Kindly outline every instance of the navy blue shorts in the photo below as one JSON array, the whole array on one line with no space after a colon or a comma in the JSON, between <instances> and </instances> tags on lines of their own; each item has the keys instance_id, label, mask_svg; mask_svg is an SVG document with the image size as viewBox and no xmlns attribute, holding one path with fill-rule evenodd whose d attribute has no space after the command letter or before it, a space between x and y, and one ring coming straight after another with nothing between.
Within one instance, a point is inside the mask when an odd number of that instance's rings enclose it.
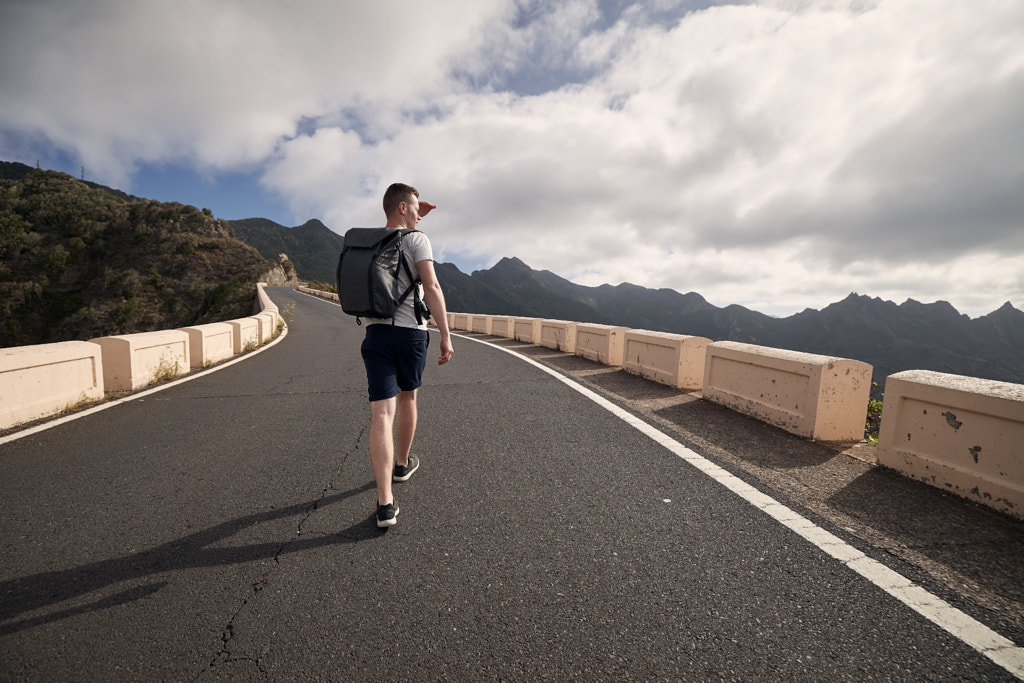
<instances>
[{"instance_id":1,"label":"navy blue shorts","mask_svg":"<svg viewBox=\"0 0 1024 683\"><path fill-rule=\"evenodd\" d=\"M393 398L401 391L413 391L421 386L429 342L429 333L425 330L399 327L387 324L375 324L367 326L361 349L368 380L369 398L371 402Z\"/></svg>"}]
</instances>

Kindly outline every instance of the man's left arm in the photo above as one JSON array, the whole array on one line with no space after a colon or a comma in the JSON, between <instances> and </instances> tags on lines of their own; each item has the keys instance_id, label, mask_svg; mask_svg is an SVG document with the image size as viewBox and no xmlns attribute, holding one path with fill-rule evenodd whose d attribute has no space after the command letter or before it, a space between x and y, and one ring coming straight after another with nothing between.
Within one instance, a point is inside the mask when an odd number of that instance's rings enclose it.
<instances>
[{"instance_id":1,"label":"man's left arm","mask_svg":"<svg viewBox=\"0 0 1024 683\"><path fill-rule=\"evenodd\" d=\"M451 358L454 352L448 323L446 307L443 293L435 272L433 260L424 260L416 263L416 268L424 289L424 297L430 310L432 318L438 327L441 337L439 365L447 363Z\"/></svg>"}]
</instances>

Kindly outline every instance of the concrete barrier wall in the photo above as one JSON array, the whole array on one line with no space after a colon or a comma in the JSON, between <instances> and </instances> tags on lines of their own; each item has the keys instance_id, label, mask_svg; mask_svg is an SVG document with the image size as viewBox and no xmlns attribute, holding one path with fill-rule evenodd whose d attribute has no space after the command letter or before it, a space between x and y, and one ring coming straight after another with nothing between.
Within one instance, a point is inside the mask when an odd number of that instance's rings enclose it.
<instances>
[{"instance_id":1,"label":"concrete barrier wall","mask_svg":"<svg viewBox=\"0 0 1024 683\"><path fill-rule=\"evenodd\" d=\"M272 318L272 327L271 338L276 332L277 326L281 319L280 313L278 307L272 301L265 291L266 283L257 283L257 298L255 306L255 314L269 314Z\"/></svg>"},{"instance_id":2,"label":"concrete barrier wall","mask_svg":"<svg viewBox=\"0 0 1024 683\"><path fill-rule=\"evenodd\" d=\"M1024 519L1024 385L972 378L927 371L908 371L892 375L887 379L877 454L879 463L913 478Z\"/></svg>"},{"instance_id":3,"label":"concrete barrier wall","mask_svg":"<svg viewBox=\"0 0 1024 683\"><path fill-rule=\"evenodd\" d=\"M514 337L514 318L506 316L492 316L491 335L510 339Z\"/></svg>"},{"instance_id":4,"label":"concrete barrier wall","mask_svg":"<svg viewBox=\"0 0 1024 683\"><path fill-rule=\"evenodd\" d=\"M536 318L518 317L514 321L514 334L513 338L519 341L534 344L538 344L540 339L540 330L541 320Z\"/></svg>"},{"instance_id":5,"label":"concrete barrier wall","mask_svg":"<svg viewBox=\"0 0 1024 683\"><path fill-rule=\"evenodd\" d=\"M265 309L260 313L271 317L271 337L273 337L276 333L281 320L281 316L279 311L276 307Z\"/></svg>"},{"instance_id":6,"label":"concrete barrier wall","mask_svg":"<svg viewBox=\"0 0 1024 683\"><path fill-rule=\"evenodd\" d=\"M607 325L579 323L576 330L575 354L582 357L602 363L606 365L618 367L623 365L624 340L627 328Z\"/></svg>"},{"instance_id":7,"label":"concrete barrier wall","mask_svg":"<svg viewBox=\"0 0 1024 683\"><path fill-rule=\"evenodd\" d=\"M265 312L251 317L256 318L259 328L259 342L261 345L272 339L275 327L275 320L272 314Z\"/></svg>"},{"instance_id":8,"label":"concrete barrier wall","mask_svg":"<svg viewBox=\"0 0 1024 683\"><path fill-rule=\"evenodd\" d=\"M252 317L226 321L233 329L234 353L236 355L244 352L251 346L258 346L260 343L260 333L258 320Z\"/></svg>"},{"instance_id":9,"label":"concrete barrier wall","mask_svg":"<svg viewBox=\"0 0 1024 683\"><path fill-rule=\"evenodd\" d=\"M689 391L700 390L703 386L707 346L712 342L709 338L640 330L627 330L624 336L623 368L629 372L673 387Z\"/></svg>"},{"instance_id":10,"label":"concrete barrier wall","mask_svg":"<svg viewBox=\"0 0 1024 683\"><path fill-rule=\"evenodd\" d=\"M872 368L868 364L857 361L730 342L716 342L708 345L704 380L703 397L806 438L830 442L855 442L863 439L866 408L870 393Z\"/></svg>"},{"instance_id":11,"label":"concrete barrier wall","mask_svg":"<svg viewBox=\"0 0 1024 683\"><path fill-rule=\"evenodd\" d=\"M57 413L83 401L98 400L104 397L104 385L101 346L84 340L0 349L0 430Z\"/></svg>"},{"instance_id":12,"label":"concrete barrier wall","mask_svg":"<svg viewBox=\"0 0 1024 683\"><path fill-rule=\"evenodd\" d=\"M105 391L130 391L144 387L159 374L163 377L188 373L192 369L223 360L241 352L250 341L257 345L273 337L281 320L280 311L265 292L266 283L257 283L256 308L260 311L256 317L173 330L104 337L88 341L78 341L0 349L0 430L29 421L57 414L82 401L103 399ZM309 293L326 294L304 288ZM239 339L241 329L247 336Z\"/></svg>"},{"instance_id":13,"label":"concrete barrier wall","mask_svg":"<svg viewBox=\"0 0 1024 683\"><path fill-rule=\"evenodd\" d=\"M258 311L265 311L272 310L276 312L278 310L276 306L265 291L266 283L257 283L257 299L256 306Z\"/></svg>"},{"instance_id":14,"label":"concrete barrier wall","mask_svg":"<svg viewBox=\"0 0 1024 683\"><path fill-rule=\"evenodd\" d=\"M472 316L468 314L458 313L453 313L453 324L450 329L466 331L471 331L471 322Z\"/></svg>"},{"instance_id":15,"label":"concrete barrier wall","mask_svg":"<svg viewBox=\"0 0 1024 683\"><path fill-rule=\"evenodd\" d=\"M189 348L191 367L195 369L227 359L234 355L234 330L232 326L226 323L212 323L180 329L189 336Z\"/></svg>"},{"instance_id":16,"label":"concrete barrier wall","mask_svg":"<svg viewBox=\"0 0 1024 683\"><path fill-rule=\"evenodd\" d=\"M492 317L485 315L473 315L470 319L470 331L490 335L492 326Z\"/></svg>"},{"instance_id":17,"label":"concrete barrier wall","mask_svg":"<svg viewBox=\"0 0 1024 683\"><path fill-rule=\"evenodd\" d=\"M308 288L309 287L301 286L296 289L303 293L309 294L327 300L336 302L340 304L339 296L335 293L321 291Z\"/></svg>"},{"instance_id":18,"label":"concrete barrier wall","mask_svg":"<svg viewBox=\"0 0 1024 683\"><path fill-rule=\"evenodd\" d=\"M575 353L577 327L578 323L569 321L542 319L540 323L540 335L538 344L545 347L554 349L568 353Z\"/></svg>"},{"instance_id":19,"label":"concrete barrier wall","mask_svg":"<svg viewBox=\"0 0 1024 683\"><path fill-rule=\"evenodd\" d=\"M190 372L189 335L181 330L165 330L152 332L103 337L91 340L102 348L104 386L107 391L132 391L146 386L159 377L173 377Z\"/></svg>"}]
</instances>

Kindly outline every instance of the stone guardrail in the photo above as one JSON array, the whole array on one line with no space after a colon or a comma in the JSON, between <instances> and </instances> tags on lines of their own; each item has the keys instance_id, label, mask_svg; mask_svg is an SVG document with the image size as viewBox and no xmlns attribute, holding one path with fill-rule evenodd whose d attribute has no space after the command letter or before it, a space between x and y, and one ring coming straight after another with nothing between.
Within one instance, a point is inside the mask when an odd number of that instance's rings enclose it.
<instances>
[{"instance_id":1,"label":"stone guardrail","mask_svg":"<svg viewBox=\"0 0 1024 683\"><path fill-rule=\"evenodd\" d=\"M488 324L478 319L491 317L490 334L579 355L685 391L698 392L703 397L806 438L827 442L846 443L862 441L871 383L872 366L859 361L675 334L536 318L449 313L449 325L453 330L480 331ZM1024 518L1024 386L924 371L909 371L888 377L878 447L878 462L884 466L1020 518ZM618 347L621 338L621 363Z\"/></svg>"},{"instance_id":2,"label":"stone guardrail","mask_svg":"<svg viewBox=\"0 0 1024 683\"><path fill-rule=\"evenodd\" d=\"M513 332L513 339L526 343L539 344L541 334L540 329L541 323L541 319L524 317L515 318L512 326ZM458 327L452 329L463 329Z\"/></svg>"},{"instance_id":3,"label":"stone guardrail","mask_svg":"<svg viewBox=\"0 0 1024 683\"><path fill-rule=\"evenodd\" d=\"M870 396L872 366L859 361L732 342L715 342L708 345L705 366L703 398L756 418L803 437L828 442L848 442L862 440L864 432L867 406Z\"/></svg>"},{"instance_id":4,"label":"stone guardrail","mask_svg":"<svg viewBox=\"0 0 1024 683\"><path fill-rule=\"evenodd\" d=\"M182 329L189 336L190 366L194 369L225 360L236 354L234 341L235 335L232 326L228 323L211 323Z\"/></svg>"},{"instance_id":5,"label":"stone guardrail","mask_svg":"<svg viewBox=\"0 0 1024 683\"><path fill-rule=\"evenodd\" d=\"M238 354L242 353L248 348L252 348L258 346L260 338L260 326L258 320L251 318L244 318L226 322L233 329L233 353Z\"/></svg>"},{"instance_id":6,"label":"stone guardrail","mask_svg":"<svg viewBox=\"0 0 1024 683\"><path fill-rule=\"evenodd\" d=\"M829 442L853 442L862 440L870 388L871 366L862 362L724 342L715 344L704 338L636 330L621 327L536 318L514 318L509 328L514 329L515 339L594 360L610 366L621 366L628 371L680 388L703 391L703 397L805 437ZM486 333L494 324L483 321L489 316L452 313L450 323L452 329Z\"/></svg>"},{"instance_id":7,"label":"stone guardrail","mask_svg":"<svg viewBox=\"0 0 1024 683\"><path fill-rule=\"evenodd\" d=\"M1024 518L1024 385L924 371L906 371L887 377L877 455L879 463L911 477L1018 517Z\"/></svg>"},{"instance_id":8,"label":"stone guardrail","mask_svg":"<svg viewBox=\"0 0 1024 683\"><path fill-rule=\"evenodd\" d=\"M73 341L0 349L0 429L51 416L86 403L103 399L107 391L133 391L159 380L169 379L255 348L273 337L281 320L279 311L264 290L265 283L258 283L256 307L261 311L253 317L187 328L102 337L87 341Z\"/></svg>"},{"instance_id":9,"label":"stone guardrail","mask_svg":"<svg viewBox=\"0 0 1024 683\"><path fill-rule=\"evenodd\" d=\"M512 339L514 335L514 324L515 318L504 316L492 316L492 324L491 335Z\"/></svg>"},{"instance_id":10,"label":"stone guardrail","mask_svg":"<svg viewBox=\"0 0 1024 683\"><path fill-rule=\"evenodd\" d=\"M689 391L699 391L703 386L706 349L712 340L702 337L638 330L627 330L624 336L623 367L630 372L672 387Z\"/></svg>"},{"instance_id":11,"label":"stone guardrail","mask_svg":"<svg viewBox=\"0 0 1024 683\"><path fill-rule=\"evenodd\" d=\"M470 317L470 322L469 326L472 331L488 335L492 335L492 324L493 320L492 316L474 315Z\"/></svg>"},{"instance_id":12,"label":"stone guardrail","mask_svg":"<svg viewBox=\"0 0 1024 683\"><path fill-rule=\"evenodd\" d=\"M103 386L106 391L133 391L146 386L157 379L169 379L191 371L189 334L179 330L164 330L150 332L97 338L90 341L99 345L102 350Z\"/></svg>"},{"instance_id":13,"label":"stone guardrail","mask_svg":"<svg viewBox=\"0 0 1024 683\"><path fill-rule=\"evenodd\" d=\"M607 365L615 367L623 367L623 360L627 328L609 325L578 323L576 329L576 355Z\"/></svg>"},{"instance_id":14,"label":"stone guardrail","mask_svg":"<svg viewBox=\"0 0 1024 683\"><path fill-rule=\"evenodd\" d=\"M539 322L539 337L537 343L541 346L569 353L575 354L576 350L577 330L577 322L560 320L542 319Z\"/></svg>"},{"instance_id":15,"label":"stone guardrail","mask_svg":"<svg viewBox=\"0 0 1024 683\"><path fill-rule=\"evenodd\" d=\"M84 402L99 400L104 397L104 384L101 346L85 341L69 341L48 344L0 349L0 429L9 427L60 412L67 407Z\"/></svg>"},{"instance_id":16,"label":"stone guardrail","mask_svg":"<svg viewBox=\"0 0 1024 683\"><path fill-rule=\"evenodd\" d=\"M340 299L336 293L326 292L319 290L311 289L307 287L301 286L296 289L301 292L333 302L340 303Z\"/></svg>"}]
</instances>

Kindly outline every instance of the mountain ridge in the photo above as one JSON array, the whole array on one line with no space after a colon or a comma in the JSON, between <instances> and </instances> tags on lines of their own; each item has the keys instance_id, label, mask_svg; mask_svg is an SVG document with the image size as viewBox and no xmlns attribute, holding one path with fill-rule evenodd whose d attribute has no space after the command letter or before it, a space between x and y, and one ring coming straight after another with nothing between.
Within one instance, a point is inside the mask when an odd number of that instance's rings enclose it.
<instances>
[{"instance_id":1,"label":"mountain ridge","mask_svg":"<svg viewBox=\"0 0 1024 683\"><path fill-rule=\"evenodd\" d=\"M883 386L886 376L907 369L923 369L1024 384L1024 323L1024 314L1008 302L993 312L975 319L957 311L948 301L924 303L909 298L901 304L855 293L820 310L811 308L781 319L734 304L718 308L696 292L681 293L670 289L651 289L629 283L581 286L547 270L535 270L517 257L504 257L489 268L462 273L455 264L435 263L449 310L483 314L552 318L706 337L716 341L733 341L860 360L874 366L874 380ZM230 222L242 240L256 247L265 258L276 258L278 249L284 249L302 277L332 284L342 237L314 219L299 227L287 228L261 218ZM259 245L246 229L257 221L262 230L275 230L279 235L263 235ZM303 244L303 228L312 225L310 243ZM317 260L306 257L308 252L316 252Z\"/></svg>"},{"instance_id":2,"label":"mountain ridge","mask_svg":"<svg viewBox=\"0 0 1024 683\"><path fill-rule=\"evenodd\" d=\"M343 241L342 236L332 231L318 219L311 219L299 226L288 228L266 218L224 220L232 229L239 240L255 248L267 260L278 260L281 254L285 254L294 265L299 277L309 280L333 282L338 257Z\"/></svg>"},{"instance_id":3,"label":"mountain ridge","mask_svg":"<svg viewBox=\"0 0 1024 683\"><path fill-rule=\"evenodd\" d=\"M777 318L734 304L719 309L694 291L684 294L668 289L650 289L627 283L589 287L576 284L547 271L534 271L519 259L502 259L493 268L465 275L452 265L439 266L438 272L450 310L484 314L536 317L549 317L706 337L716 341L733 341L860 360L874 366L874 380L882 386L887 375L912 368L1024 384L1024 356L1017 350L1024 347L1024 314L1008 301L995 311L975 319L960 313L949 302L922 303L910 298L901 304L855 293L820 310L810 308L785 318Z\"/></svg>"}]
</instances>

